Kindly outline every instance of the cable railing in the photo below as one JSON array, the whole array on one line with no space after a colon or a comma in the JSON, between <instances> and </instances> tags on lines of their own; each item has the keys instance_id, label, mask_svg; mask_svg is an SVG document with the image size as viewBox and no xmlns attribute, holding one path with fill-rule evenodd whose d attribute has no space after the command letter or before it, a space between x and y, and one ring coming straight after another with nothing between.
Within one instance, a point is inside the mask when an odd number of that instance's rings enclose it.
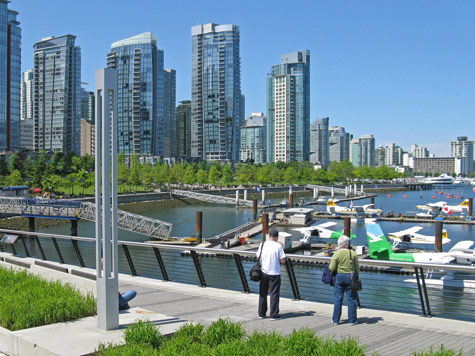
<instances>
[{"instance_id":1,"label":"cable railing","mask_svg":"<svg viewBox=\"0 0 475 356\"><path fill-rule=\"evenodd\" d=\"M462 320L475 321L475 266L428 264L359 259L364 290L359 293L359 301L362 307L367 308L417 314L427 317L434 316ZM258 283L250 282L248 278L249 271L256 259L255 251L247 251L228 249L219 249L128 241L119 241L119 272L162 280L240 291L247 293L258 293ZM0 229L0 233L19 237L12 243L0 243L0 250L14 255L31 257L43 260L95 268L95 238L80 237ZM296 300L305 300L333 304L333 291L331 287L322 283L321 278L324 266L330 262L330 257L322 257L292 254L288 254L286 263L282 268L282 280L281 295Z\"/></svg>"}]
</instances>

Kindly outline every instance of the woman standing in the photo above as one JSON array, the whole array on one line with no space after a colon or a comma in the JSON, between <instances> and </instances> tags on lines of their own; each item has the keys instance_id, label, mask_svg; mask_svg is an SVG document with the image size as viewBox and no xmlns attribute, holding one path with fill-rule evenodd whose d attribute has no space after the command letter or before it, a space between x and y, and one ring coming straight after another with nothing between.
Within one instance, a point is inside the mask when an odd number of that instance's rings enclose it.
<instances>
[{"instance_id":1,"label":"woman standing","mask_svg":"<svg viewBox=\"0 0 475 356\"><path fill-rule=\"evenodd\" d=\"M346 291L348 303L348 317L349 323L353 325L357 324L357 292L353 292L351 288L351 281L353 273L356 273L359 279L359 265L356 253L350 249L350 239L346 236L341 236L338 240L337 252L332 257L329 269L333 272L337 272L335 280L334 293L334 308L332 321L334 325L338 325L340 321L344 294Z\"/></svg>"}]
</instances>

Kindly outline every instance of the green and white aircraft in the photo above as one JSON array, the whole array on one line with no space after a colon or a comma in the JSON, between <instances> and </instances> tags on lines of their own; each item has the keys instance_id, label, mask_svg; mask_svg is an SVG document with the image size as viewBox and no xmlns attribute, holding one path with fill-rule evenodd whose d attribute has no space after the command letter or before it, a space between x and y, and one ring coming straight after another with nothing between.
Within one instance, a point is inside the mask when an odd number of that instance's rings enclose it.
<instances>
[{"instance_id":1,"label":"green and white aircraft","mask_svg":"<svg viewBox=\"0 0 475 356\"><path fill-rule=\"evenodd\" d=\"M447 252L435 253L428 252L412 253L397 253L392 250L392 245L385 236L379 224L366 224L368 245L371 258L376 259L403 262L430 263L441 264L447 264L452 262L456 262L462 264L474 264L475 260L475 252L473 248L474 241L463 241L459 242Z\"/></svg>"},{"instance_id":2,"label":"green and white aircraft","mask_svg":"<svg viewBox=\"0 0 475 356\"><path fill-rule=\"evenodd\" d=\"M334 231L326 228L333 226L338 224L335 222L327 222L322 224L307 227L299 228L292 229L292 230L300 232L302 238L299 240L304 243L311 243L313 238L318 239L337 239L343 235L344 235L344 231ZM350 239L355 239L356 235L351 233Z\"/></svg>"}]
</instances>

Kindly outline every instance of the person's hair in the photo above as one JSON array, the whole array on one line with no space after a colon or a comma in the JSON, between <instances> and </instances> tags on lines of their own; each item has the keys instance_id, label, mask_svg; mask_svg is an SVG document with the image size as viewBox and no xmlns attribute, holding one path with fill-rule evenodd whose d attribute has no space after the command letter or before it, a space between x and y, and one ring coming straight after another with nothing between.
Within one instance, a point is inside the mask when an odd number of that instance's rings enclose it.
<instances>
[{"instance_id":1,"label":"person's hair","mask_svg":"<svg viewBox=\"0 0 475 356\"><path fill-rule=\"evenodd\" d=\"M338 240L338 244L337 249L341 249L349 246L349 242L350 240L347 236L343 235L341 236L340 236Z\"/></svg>"},{"instance_id":2,"label":"person's hair","mask_svg":"<svg viewBox=\"0 0 475 356\"><path fill-rule=\"evenodd\" d=\"M278 237L278 235L279 235L277 230L275 229L271 229L269 232L269 237Z\"/></svg>"}]
</instances>

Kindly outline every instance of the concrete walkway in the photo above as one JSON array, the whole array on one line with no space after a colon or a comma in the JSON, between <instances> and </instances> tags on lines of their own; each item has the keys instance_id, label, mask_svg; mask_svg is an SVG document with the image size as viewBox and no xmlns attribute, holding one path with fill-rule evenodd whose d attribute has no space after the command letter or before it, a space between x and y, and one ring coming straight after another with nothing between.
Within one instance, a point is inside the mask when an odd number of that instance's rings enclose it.
<instances>
[{"instance_id":1,"label":"concrete walkway","mask_svg":"<svg viewBox=\"0 0 475 356\"><path fill-rule=\"evenodd\" d=\"M315 331L318 335L334 337L338 339L350 336L358 338L361 344L367 345L368 350L379 352L381 356L390 355L411 355L413 351L427 350L432 346L437 347L441 345L458 350L463 348L464 355L475 355L475 339L473 335L473 323L439 318L424 318L414 315L367 309L358 310L358 325L352 326L346 322L346 307L344 307L342 325L334 326L331 321L332 305L305 301L294 301L282 298L280 308L282 319L275 321L268 319L257 319L257 295L196 286L121 275L120 280L120 290L137 289L138 295L131 303L132 309L120 314L120 329L108 332L96 329L96 319L92 317L69 323L59 324L14 332L15 337L25 342L35 353L17 353L21 355L82 355L90 353L102 342L119 342L123 331L127 325L138 319L149 319L158 325L163 335L172 333L187 321L199 322L208 324L219 318L228 318L233 321L242 323L247 332L274 330L288 335L292 330L305 327ZM78 270L88 273L95 273L91 270L74 266L61 265L68 269L69 273L58 272L44 267L36 266L33 259L21 258L22 262L31 263L30 270L52 279L57 278L79 285L82 290L94 291L95 281L71 275L71 270ZM0 333L0 352L14 355L2 349L4 329ZM1 265L5 266L10 265L2 261Z\"/></svg>"}]
</instances>

